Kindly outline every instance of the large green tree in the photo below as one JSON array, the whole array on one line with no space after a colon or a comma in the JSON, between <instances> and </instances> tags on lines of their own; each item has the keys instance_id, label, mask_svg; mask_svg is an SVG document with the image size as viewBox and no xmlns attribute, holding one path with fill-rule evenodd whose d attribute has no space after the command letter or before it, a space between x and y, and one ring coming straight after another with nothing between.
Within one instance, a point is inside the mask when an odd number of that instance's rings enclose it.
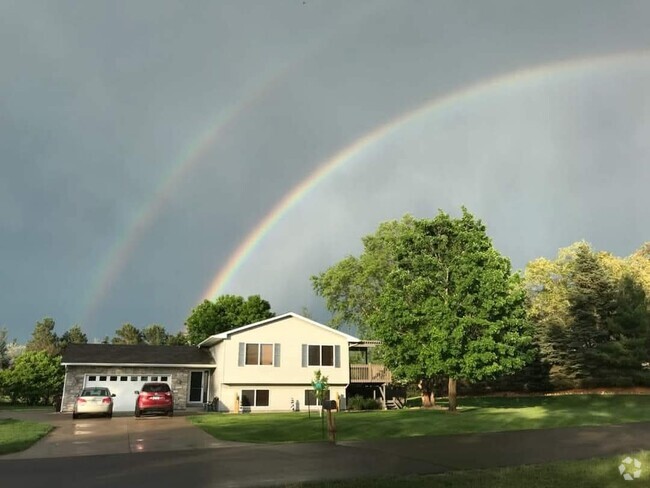
<instances>
[{"instance_id":1,"label":"large green tree","mask_svg":"<svg viewBox=\"0 0 650 488\"><path fill-rule=\"evenodd\" d=\"M55 321L51 318L47 317L36 323L31 339L26 343L26 351L34 352L37 351L44 351L51 355L57 355L60 351L60 346L59 339L54 331Z\"/></svg>"},{"instance_id":2,"label":"large green tree","mask_svg":"<svg viewBox=\"0 0 650 488\"><path fill-rule=\"evenodd\" d=\"M143 342L142 332L137 328L133 325L129 323L124 323L120 328L115 331L115 336L113 337L111 342L114 344L119 344L132 345L139 344Z\"/></svg>"},{"instance_id":3,"label":"large green tree","mask_svg":"<svg viewBox=\"0 0 650 488\"><path fill-rule=\"evenodd\" d=\"M213 302L205 300L195 308L185 322L188 340L192 344L197 344L212 335L245 325L270 318L274 316L269 303L258 295L249 296L246 300L242 296L230 295L221 295Z\"/></svg>"},{"instance_id":4,"label":"large green tree","mask_svg":"<svg viewBox=\"0 0 650 488\"><path fill-rule=\"evenodd\" d=\"M456 410L456 386L459 379L471 382L499 376L521 369L531 358L532 334L525 314L525 294L519 275L511 273L510 262L494 248L483 224L463 208L461 218L453 218L442 211L434 219L416 219L408 215L401 220L381 224L376 233L363 238L364 250L360 257L349 257L312 279L317 293L326 298L328 307L339 319L365 325L374 337L382 341L381 356L397 379L428 384L439 375L448 378L449 410Z\"/></svg>"}]
</instances>

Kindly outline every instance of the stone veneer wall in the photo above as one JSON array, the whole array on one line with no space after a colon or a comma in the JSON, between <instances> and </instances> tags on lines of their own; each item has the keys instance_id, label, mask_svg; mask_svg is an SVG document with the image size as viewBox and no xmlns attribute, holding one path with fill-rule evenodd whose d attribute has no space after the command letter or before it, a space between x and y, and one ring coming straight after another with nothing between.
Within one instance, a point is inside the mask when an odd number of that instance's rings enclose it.
<instances>
[{"instance_id":1,"label":"stone veneer wall","mask_svg":"<svg viewBox=\"0 0 650 488\"><path fill-rule=\"evenodd\" d=\"M190 369L184 368L135 367L108 367L86 366L66 366L66 373L65 384L61 408L61 412L72 412L76 396L79 394L83 386L84 377L86 374L95 375L125 375L129 376L172 374L172 388L174 396L174 410L185 410L187 405Z\"/></svg>"}]
</instances>

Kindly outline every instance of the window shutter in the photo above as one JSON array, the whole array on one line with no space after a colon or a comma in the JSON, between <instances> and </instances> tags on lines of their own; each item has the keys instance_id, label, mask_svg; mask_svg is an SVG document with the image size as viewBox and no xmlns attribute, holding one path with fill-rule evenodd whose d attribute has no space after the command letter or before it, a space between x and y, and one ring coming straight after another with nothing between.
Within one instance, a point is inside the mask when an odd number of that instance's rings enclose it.
<instances>
[{"instance_id":1,"label":"window shutter","mask_svg":"<svg viewBox=\"0 0 650 488\"><path fill-rule=\"evenodd\" d=\"M281 361L280 357L281 351L281 344L275 342L274 347L274 367L280 367L281 365Z\"/></svg>"},{"instance_id":2,"label":"window shutter","mask_svg":"<svg viewBox=\"0 0 650 488\"><path fill-rule=\"evenodd\" d=\"M304 344L302 346L302 367L307 367L308 361L308 345Z\"/></svg>"},{"instance_id":3,"label":"window shutter","mask_svg":"<svg viewBox=\"0 0 650 488\"><path fill-rule=\"evenodd\" d=\"M340 345L335 345L334 356L335 354L334 360L334 364L336 368L340 368L341 367L340 360Z\"/></svg>"},{"instance_id":4,"label":"window shutter","mask_svg":"<svg viewBox=\"0 0 650 488\"><path fill-rule=\"evenodd\" d=\"M245 364L245 343L241 342L240 341L239 346L238 366L244 366Z\"/></svg>"}]
</instances>

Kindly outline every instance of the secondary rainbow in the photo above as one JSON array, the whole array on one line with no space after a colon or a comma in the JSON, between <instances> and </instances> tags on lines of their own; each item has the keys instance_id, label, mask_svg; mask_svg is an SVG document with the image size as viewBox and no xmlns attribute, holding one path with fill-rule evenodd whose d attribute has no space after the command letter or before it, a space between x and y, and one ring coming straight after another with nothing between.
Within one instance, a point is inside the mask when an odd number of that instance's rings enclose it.
<instances>
[{"instance_id":1,"label":"secondary rainbow","mask_svg":"<svg viewBox=\"0 0 650 488\"><path fill-rule=\"evenodd\" d=\"M367 133L318 165L317 169L288 192L247 235L236 248L202 295L202 299L213 299L224 292L225 287L247 258L283 216L322 181L336 171L336 169L362 155L366 149L377 144L400 128L420 117L452 107L461 102L467 102L484 95L495 89L511 87L539 79L548 79L564 71L580 73L590 69L598 69L614 63L623 63L648 58L650 50L640 50L614 53L591 57L571 59L542 64L513 71L471 84L453 92L427 100L423 105L404 113Z\"/></svg>"},{"instance_id":2,"label":"secondary rainbow","mask_svg":"<svg viewBox=\"0 0 650 488\"><path fill-rule=\"evenodd\" d=\"M266 79L261 85L242 101L233 104L220 112L215 122L190 143L177 161L163 178L154 193L148 204L144 205L132 218L122 238L115 243L108 254L97 274L97 278L90 288L90 298L83 314L82 323L86 323L95 313L101 301L112 287L124 268L130 256L146 232L165 206L169 197L174 194L174 190L187 174L203 159L205 154L217 141L225 128L234 122L242 114L255 105L277 86L278 82L286 77L289 68L284 68L270 79Z\"/></svg>"},{"instance_id":3,"label":"secondary rainbow","mask_svg":"<svg viewBox=\"0 0 650 488\"><path fill-rule=\"evenodd\" d=\"M95 313L101 302L111 289L123 270L129 258L151 225L164 208L166 203L183 177L191 171L203 158L206 153L217 141L225 128L234 123L240 115L249 111L265 98L318 52L330 44L330 40L342 29L353 27L362 19L372 13L390 5L387 1L386 5L376 3L353 10L328 37L309 41L295 58L279 66L274 64L274 71L261 79L241 100L237 100L218 114L215 121L186 147L176 162L161 180L151 199L132 217L123 234L113 245L100 266L95 278L88 290L82 323L86 323Z\"/></svg>"}]
</instances>

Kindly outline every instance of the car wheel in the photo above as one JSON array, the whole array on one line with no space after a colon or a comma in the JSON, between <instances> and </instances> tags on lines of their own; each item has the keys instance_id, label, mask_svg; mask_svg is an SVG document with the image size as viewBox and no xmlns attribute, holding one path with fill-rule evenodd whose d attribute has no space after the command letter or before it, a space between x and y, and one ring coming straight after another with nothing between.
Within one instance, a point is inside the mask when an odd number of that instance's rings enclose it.
<instances>
[{"instance_id":1,"label":"car wheel","mask_svg":"<svg viewBox=\"0 0 650 488\"><path fill-rule=\"evenodd\" d=\"M111 409L107 414L107 418L112 419L113 413L113 412Z\"/></svg>"},{"instance_id":2,"label":"car wheel","mask_svg":"<svg viewBox=\"0 0 650 488\"><path fill-rule=\"evenodd\" d=\"M139 407L137 405L135 408L135 417L140 417L141 415L141 411Z\"/></svg>"}]
</instances>

